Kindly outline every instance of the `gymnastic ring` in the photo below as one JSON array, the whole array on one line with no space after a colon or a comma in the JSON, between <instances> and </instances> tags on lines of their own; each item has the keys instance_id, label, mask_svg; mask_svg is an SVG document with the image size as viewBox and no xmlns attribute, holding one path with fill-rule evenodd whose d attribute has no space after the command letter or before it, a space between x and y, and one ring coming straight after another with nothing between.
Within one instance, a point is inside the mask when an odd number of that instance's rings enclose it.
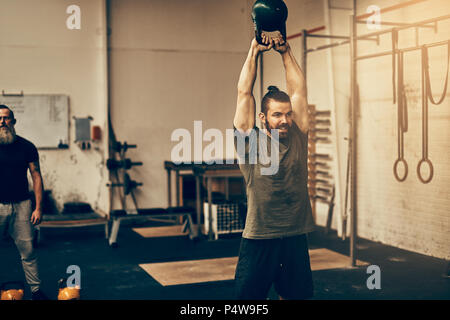
<instances>
[{"instance_id":1,"label":"gymnastic ring","mask_svg":"<svg viewBox=\"0 0 450 320\"><path fill-rule=\"evenodd\" d=\"M433 167L432 162L428 159L421 159L418 164L417 169L417 173L420 181L425 184L430 182L432 180L434 171L433 172ZM429 177L426 179L424 179L421 175L421 170L420 170L423 163L427 163L429 165L430 171Z\"/></svg>"},{"instance_id":2,"label":"gymnastic ring","mask_svg":"<svg viewBox=\"0 0 450 320\"><path fill-rule=\"evenodd\" d=\"M394 164L394 168L393 169L395 178L400 182L406 181L405 180L408 174L408 167L407 162L402 158L400 158L396 160ZM405 168L405 172L403 177L399 177L398 172L398 164L402 162Z\"/></svg>"}]
</instances>

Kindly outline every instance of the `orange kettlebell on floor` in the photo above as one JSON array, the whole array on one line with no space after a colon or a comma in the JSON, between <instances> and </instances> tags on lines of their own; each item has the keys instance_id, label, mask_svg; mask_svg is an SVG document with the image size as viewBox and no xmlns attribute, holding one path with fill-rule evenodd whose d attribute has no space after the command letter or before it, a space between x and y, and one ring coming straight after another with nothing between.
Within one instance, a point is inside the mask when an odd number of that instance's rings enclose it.
<instances>
[{"instance_id":1,"label":"orange kettlebell on floor","mask_svg":"<svg viewBox=\"0 0 450 320\"><path fill-rule=\"evenodd\" d=\"M73 287L68 287L67 284L67 279L63 278L58 281L59 285L59 289L57 299L60 300L80 300L80 294L81 288L77 286Z\"/></svg>"},{"instance_id":2,"label":"orange kettlebell on floor","mask_svg":"<svg viewBox=\"0 0 450 320\"><path fill-rule=\"evenodd\" d=\"M0 300L22 300L24 295L24 286L23 282L19 281L9 281L11 282L6 282L2 284L0 288L1 296Z\"/></svg>"}]
</instances>

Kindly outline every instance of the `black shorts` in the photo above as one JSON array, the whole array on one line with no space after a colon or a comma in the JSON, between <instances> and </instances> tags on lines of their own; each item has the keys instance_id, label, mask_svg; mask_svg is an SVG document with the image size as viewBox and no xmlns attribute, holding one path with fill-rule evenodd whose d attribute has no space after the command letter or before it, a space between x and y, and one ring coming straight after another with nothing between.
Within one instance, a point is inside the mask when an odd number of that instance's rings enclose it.
<instances>
[{"instance_id":1,"label":"black shorts","mask_svg":"<svg viewBox=\"0 0 450 320\"><path fill-rule=\"evenodd\" d=\"M242 238L241 243L238 263L236 269L235 279L236 291L236 298L242 300L265 300L272 285L274 283L275 289L280 296L285 299L293 299L297 300L311 298L313 295L313 282L308 249L307 236L304 234L302 235L283 238L258 240Z\"/></svg>"}]
</instances>

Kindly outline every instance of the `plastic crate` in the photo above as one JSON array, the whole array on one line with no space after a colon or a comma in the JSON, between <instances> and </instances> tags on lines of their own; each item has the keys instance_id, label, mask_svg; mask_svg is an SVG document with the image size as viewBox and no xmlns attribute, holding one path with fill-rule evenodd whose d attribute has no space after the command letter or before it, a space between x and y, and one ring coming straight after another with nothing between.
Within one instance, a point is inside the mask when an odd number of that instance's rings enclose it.
<instances>
[{"instance_id":1,"label":"plastic crate","mask_svg":"<svg viewBox=\"0 0 450 320\"><path fill-rule=\"evenodd\" d=\"M244 229L245 223L246 205L238 202L224 202L222 203L214 203L211 205L212 217L212 230L216 240L220 234L241 233ZM204 229L203 227L204 234L209 234L210 221L209 204L206 202L204 202Z\"/></svg>"}]
</instances>

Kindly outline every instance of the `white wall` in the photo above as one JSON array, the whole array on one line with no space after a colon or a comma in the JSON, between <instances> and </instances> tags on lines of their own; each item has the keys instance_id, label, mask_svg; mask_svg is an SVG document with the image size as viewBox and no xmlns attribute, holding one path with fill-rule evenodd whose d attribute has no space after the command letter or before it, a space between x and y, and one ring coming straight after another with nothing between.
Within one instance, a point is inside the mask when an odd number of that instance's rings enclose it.
<instances>
[{"instance_id":1,"label":"white wall","mask_svg":"<svg viewBox=\"0 0 450 320\"><path fill-rule=\"evenodd\" d=\"M189 130L193 138L195 120L202 121L203 132L210 128L218 128L225 136L225 130L232 127L236 103L236 89L238 77L248 51L252 34L250 14L251 6L246 1L236 0L211 1L197 0L187 1L175 0L171 1L155 0L150 1L134 0L132 1L112 1L111 11L112 15L111 53L112 95L112 122L118 140L137 145L137 149L130 150L127 156L136 161L143 161L143 166L135 167L129 171L131 178L145 184L136 191L137 200L140 207L159 207L167 205L167 179L163 164L167 160L171 160L171 150L179 142L171 142L171 133L180 127Z\"/></svg>"},{"instance_id":2,"label":"white wall","mask_svg":"<svg viewBox=\"0 0 450 320\"><path fill-rule=\"evenodd\" d=\"M0 0L0 89L9 93L23 90L24 94L67 94L70 100L70 147L66 150L40 150L41 168L46 189L50 189L61 210L64 202L81 201L90 203L92 207L107 211L108 195L105 186L108 177L103 166L106 140L106 80L105 13L103 1L99 0L62 1L56 0L39 1L25 0ZM84 117L89 115L93 117L92 124L101 126L103 133L103 140L93 145L92 150L84 151L74 144L75 134L73 116ZM81 7L81 30L69 30L66 26L66 21L69 16L65 11L70 4L75 4ZM34 137L24 137L32 141Z\"/></svg>"}]
</instances>

